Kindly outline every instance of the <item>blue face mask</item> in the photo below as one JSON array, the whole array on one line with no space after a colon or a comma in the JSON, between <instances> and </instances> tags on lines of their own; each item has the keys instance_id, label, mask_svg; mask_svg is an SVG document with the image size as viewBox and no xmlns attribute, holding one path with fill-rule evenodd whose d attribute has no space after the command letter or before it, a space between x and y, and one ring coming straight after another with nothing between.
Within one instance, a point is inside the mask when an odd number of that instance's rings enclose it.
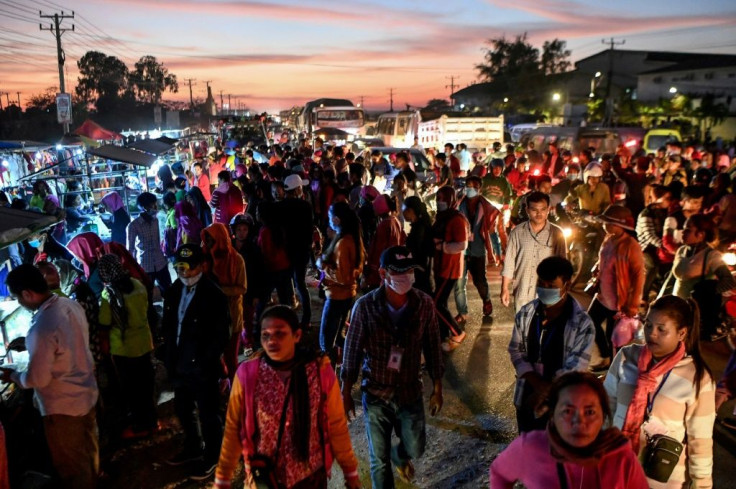
<instances>
[{"instance_id":1,"label":"blue face mask","mask_svg":"<svg viewBox=\"0 0 736 489\"><path fill-rule=\"evenodd\" d=\"M440 212L448 210L449 206L449 204L445 202L439 201L437 203L437 210Z\"/></svg>"},{"instance_id":2,"label":"blue face mask","mask_svg":"<svg viewBox=\"0 0 736 489\"><path fill-rule=\"evenodd\" d=\"M544 305L550 306L556 304L562 300L562 296L559 288L554 288L536 287L537 296Z\"/></svg>"},{"instance_id":3,"label":"blue face mask","mask_svg":"<svg viewBox=\"0 0 736 489\"><path fill-rule=\"evenodd\" d=\"M28 245L31 247L35 248L39 248L41 244L41 241L37 239L36 240L32 240L28 241Z\"/></svg>"},{"instance_id":4,"label":"blue face mask","mask_svg":"<svg viewBox=\"0 0 736 489\"><path fill-rule=\"evenodd\" d=\"M465 189L465 193L466 197L471 198L478 196L478 190L474 188L470 187L468 187Z\"/></svg>"}]
</instances>

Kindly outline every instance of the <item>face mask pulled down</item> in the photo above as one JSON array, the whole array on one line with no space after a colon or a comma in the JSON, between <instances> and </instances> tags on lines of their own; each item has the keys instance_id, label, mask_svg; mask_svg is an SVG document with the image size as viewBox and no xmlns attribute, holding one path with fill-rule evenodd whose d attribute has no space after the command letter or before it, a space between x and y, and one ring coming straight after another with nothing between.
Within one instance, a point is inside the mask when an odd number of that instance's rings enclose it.
<instances>
[{"instance_id":1,"label":"face mask pulled down","mask_svg":"<svg viewBox=\"0 0 736 489\"><path fill-rule=\"evenodd\" d=\"M191 287L197 284L200 280L203 274L200 271L200 273L194 276L186 278L182 277L178 277L186 287Z\"/></svg>"}]
</instances>

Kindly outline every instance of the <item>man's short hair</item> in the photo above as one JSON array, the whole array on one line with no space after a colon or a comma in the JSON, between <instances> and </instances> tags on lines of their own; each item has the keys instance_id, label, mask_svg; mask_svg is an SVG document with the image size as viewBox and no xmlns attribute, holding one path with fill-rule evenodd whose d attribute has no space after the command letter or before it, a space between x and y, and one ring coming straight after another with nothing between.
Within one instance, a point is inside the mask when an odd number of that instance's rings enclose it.
<instances>
[{"instance_id":1,"label":"man's short hair","mask_svg":"<svg viewBox=\"0 0 736 489\"><path fill-rule=\"evenodd\" d=\"M527 199L527 205L534 203L545 202L548 207L550 204L550 199L549 195L539 191L534 191L529 193Z\"/></svg>"},{"instance_id":2,"label":"man's short hair","mask_svg":"<svg viewBox=\"0 0 736 489\"><path fill-rule=\"evenodd\" d=\"M444 146L445 148L449 147L450 149L454 149L454 145L451 143L447 143Z\"/></svg>"},{"instance_id":3,"label":"man's short hair","mask_svg":"<svg viewBox=\"0 0 736 489\"><path fill-rule=\"evenodd\" d=\"M543 174L538 177L537 178L537 186L542 183L547 182L551 183L552 181L552 177L549 175L547 174Z\"/></svg>"},{"instance_id":4,"label":"man's short hair","mask_svg":"<svg viewBox=\"0 0 736 489\"><path fill-rule=\"evenodd\" d=\"M573 274L573 267L570 261L565 258L555 255L554 256L550 256L542 260L537 267L537 276L541 279L547 281L552 281L559 277L561 277L565 283L570 280Z\"/></svg>"},{"instance_id":5,"label":"man's short hair","mask_svg":"<svg viewBox=\"0 0 736 489\"><path fill-rule=\"evenodd\" d=\"M201 162L196 162L191 166L196 167L202 168L202 166Z\"/></svg>"},{"instance_id":6,"label":"man's short hair","mask_svg":"<svg viewBox=\"0 0 736 489\"><path fill-rule=\"evenodd\" d=\"M217 174L218 180L226 182L230 182L231 180L231 175L229 171L228 170L225 170L221 171Z\"/></svg>"},{"instance_id":7,"label":"man's short hair","mask_svg":"<svg viewBox=\"0 0 736 489\"><path fill-rule=\"evenodd\" d=\"M5 283L12 294L18 295L25 290L29 290L36 293L42 294L50 292L46 281L40 270L31 264L22 264L14 269L7 275Z\"/></svg>"},{"instance_id":8,"label":"man's short hair","mask_svg":"<svg viewBox=\"0 0 736 489\"><path fill-rule=\"evenodd\" d=\"M466 185L472 182L473 182L477 183L481 188L482 186L482 180L479 176L475 175L471 175L466 178Z\"/></svg>"},{"instance_id":9,"label":"man's short hair","mask_svg":"<svg viewBox=\"0 0 736 489\"><path fill-rule=\"evenodd\" d=\"M664 197L669 194L671 195L672 194L671 189L666 186L662 185L655 185L652 189L653 194L656 199L660 199Z\"/></svg>"}]
</instances>

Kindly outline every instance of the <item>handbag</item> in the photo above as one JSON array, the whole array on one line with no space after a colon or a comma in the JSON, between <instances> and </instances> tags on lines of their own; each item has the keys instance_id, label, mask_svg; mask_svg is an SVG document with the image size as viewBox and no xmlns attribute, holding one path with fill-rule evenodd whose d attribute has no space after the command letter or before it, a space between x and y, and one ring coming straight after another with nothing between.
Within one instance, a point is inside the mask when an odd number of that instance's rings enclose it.
<instances>
[{"instance_id":1,"label":"handbag","mask_svg":"<svg viewBox=\"0 0 736 489\"><path fill-rule=\"evenodd\" d=\"M658 434L651 437L647 436L647 442L645 450L642 457L642 465L646 476L658 482L666 483L669 479L683 452L683 444L674 438L662 434Z\"/></svg>"},{"instance_id":2,"label":"handbag","mask_svg":"<svg viewBox=\"0 0 736 489\"><path fill-rule=\"evenodd\" d=\"M276 463L278 459L279 450L285 426L287 410L291 394L291 380L287 386L287 394L283 405L276 445L276 450L272 458L261 454L254 454L249 457L250 470L256 489L278 489L279 485L276 476Z\"/></svg>"}]
</instances>

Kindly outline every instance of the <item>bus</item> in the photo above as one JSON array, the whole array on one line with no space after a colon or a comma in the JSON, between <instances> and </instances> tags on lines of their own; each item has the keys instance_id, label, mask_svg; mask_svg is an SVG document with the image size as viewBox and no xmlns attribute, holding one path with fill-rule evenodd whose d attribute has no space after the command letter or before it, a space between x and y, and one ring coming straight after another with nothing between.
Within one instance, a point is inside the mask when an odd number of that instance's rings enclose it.
<instances>
[{"instance_id":1,"label":"bus","mask_svg":"<svg viewBox=\"0 0 736 489\"><path fill-rule=\"evenodd\" d=\"M307 134L312 135L321 129L338 129L353 135L357 135L363 127L365 123L364 112L362 108L354 106L351 100L322 98L311 101L306 103L299 117L299 129Z\"/></svg>"}]
</instances>

